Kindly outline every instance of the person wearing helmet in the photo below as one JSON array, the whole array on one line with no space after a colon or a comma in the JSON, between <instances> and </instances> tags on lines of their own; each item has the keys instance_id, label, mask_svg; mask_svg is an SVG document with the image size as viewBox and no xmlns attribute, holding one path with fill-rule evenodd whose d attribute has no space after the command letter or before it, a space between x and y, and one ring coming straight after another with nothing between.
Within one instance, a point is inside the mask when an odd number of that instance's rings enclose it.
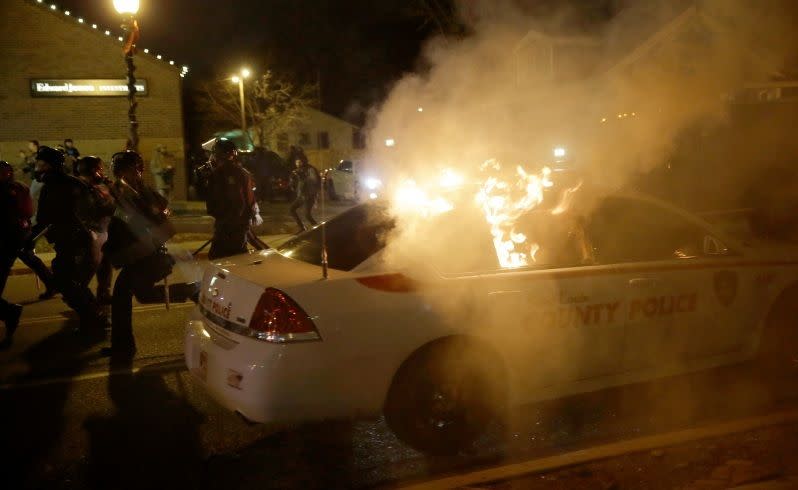
<instances>
[{"instance_id":1,"label":"person wearing helmet","mask_svg":"<svg viewBox=\"0 0 798 490\"><path fill-rule=\"evenodd\" d=\"M75 176L82 180L89 188L91 200L86 214L89 218L86 223L93 236L93 254L98 265L96 273L97 281L96 297L99 303L105 305L110 304L111 300L110 290L112 277L112 267L110 261L102 252L102 248L107 239L108 233L108 226L116 208L115 200L110 189L111 181L105 177L103 161L99 157L93 156L84 156L75 161L73 168Z\"/></svg>"},{"instance_id":2,"label":"person wearing helmet","mask_svg":"<svg viewBox=\"0 0 798 490\"><path fill-rule=\"evenodd\" d=\"M111 303L111 346L102 350L103 355L111 356L112 360L129 361L135 356L136 348L132 325L132 300L134 296L142 303L153 303L165 301L165 289L154 285L170 274L175 263L174 259L168 254L164 243L174 235L174 229L169 220L168 202L162 195L144 183L143 176L144 165L141 156L136 152L129 150L112 155L112 170L115 181L110 188L116 199L116 212L109 227L109 239L105 247L105 251L114 267L120 271L114 284ZM185 284L170 285L170 297L175 301L185 301L194 291L186 292Z\"/></svg>"},{"instance_id":3,"label":"person wearing helmet","mask_svg":"<svg viewBox=\"0 0 798 490\"><path fill-rule=\"evenodd\" d=\"M35 225L31 234L33 238L43 234L54 247L56 255L52 262L52 269L55 286L61 292L65 303L78 313L80 320L80 332L93 334L103 332L109 321L102 312L94 295L87 286L95 272L97 264L92 252L93 237L82 216L88 206L89 188L81 181L65 172L65 154L51 147L41 146L37 154L35 176L43 185L39 199Z\"/></svg>"},{"instance_id":4,"label":"person wearing helmet","mask_svg":"<svg viewBox=\"0 0 798 490\"><path fill-rule=\"evenodd\" d=\"M213 150L215 165L209 177L206 195L206 203L208 214L214 217L214 232L208 256L211 260L247 252L247 240L251 225L256 214L255 185L251 174L240 165L235 144L229 139L221 138L216 143Z\"/></svg>"}]
</instances>

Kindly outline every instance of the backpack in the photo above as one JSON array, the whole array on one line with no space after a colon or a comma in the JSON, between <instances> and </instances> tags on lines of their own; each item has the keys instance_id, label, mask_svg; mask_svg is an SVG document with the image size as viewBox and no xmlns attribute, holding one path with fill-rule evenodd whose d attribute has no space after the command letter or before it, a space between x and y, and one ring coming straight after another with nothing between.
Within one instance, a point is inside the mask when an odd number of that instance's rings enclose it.
<instances>
[{"instance_id":1,"label":"backpack","mask_svg":"<svg viewBox=\"0 0 798 490\"><path fill-rule=\"evenodd\" d=\"M22 220L29 221L32 217L34 213L33 199L30 194L29 188L23 184L18 182L13 182L11 185L11 193L15 203L15 214Z\"/></svg>"},{"instance_id":2,"label":"backpack","mask_svg":"<svg viewBox=\"0 0 798 490\"><path fill-rule=\"evenodd\" d=\"M8 196L9 202L8 215L8 219L12 226L17 226L21 229L26 229L30 227L30 221L34 213L33 199L27 186L19 182L10 182L8 185Z\"/></svg>"}]
</instances>

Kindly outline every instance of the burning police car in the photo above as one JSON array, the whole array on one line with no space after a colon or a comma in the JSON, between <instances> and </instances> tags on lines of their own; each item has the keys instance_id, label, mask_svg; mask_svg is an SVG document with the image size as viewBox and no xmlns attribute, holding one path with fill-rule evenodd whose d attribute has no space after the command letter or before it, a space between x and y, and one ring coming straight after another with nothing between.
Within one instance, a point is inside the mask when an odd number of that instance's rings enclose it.
<instances>
[{"instance_id":1,"label":"burning police car","mask_svg":"<svg viewBox=\"0 0 798 490\"><path fill-rule=\"evenodd\" d=\"M381 412L399 439L424 452L453 452L467 446L511 406L724 365L762 356L778 369L787 370L798 347L798 334L792 326L767 321L771 312L784 306L783 294L798 279L798 255L794 251L760 250L736 242L703 220L660 201L634 194L611 194L582 207L576 204L551 206L513 215L519 201L508 201L499 180L483 187L474 206L461 206L411 190L406 194L413 206L425 205L426 218L406 228L391 206L376 200L350 209L325 223L329 278L322 280L322 227L311 229L278 248L215 263L205 271L199 304L189 320L185 338L185 359L192 375L224 406L256 422L308 421ZM415 247L391 247L410 228L422 238ZM525 174L522 186L535 196L547 180ZM483 215L482 226L470 225L469 214Z\"/></svg>"}]
</instances>

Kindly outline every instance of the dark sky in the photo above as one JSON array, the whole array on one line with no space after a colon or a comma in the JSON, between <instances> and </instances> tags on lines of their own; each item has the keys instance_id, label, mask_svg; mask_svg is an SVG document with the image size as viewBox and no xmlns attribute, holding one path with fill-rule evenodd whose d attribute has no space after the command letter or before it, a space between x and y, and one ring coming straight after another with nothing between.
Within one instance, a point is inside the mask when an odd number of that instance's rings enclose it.
<instances>
[{"instance_id":1,"label":"dark sky","mask_svg":"<svg viewBox=\"0 0 798 490\"><path fill-rule=\"evenodd\" d=\"M429 37L435 27L418 14L424 5L447 4L449 0L227 0L142 0L139 16L142 32L140 46L162 53L165 57L190 66L192 71L186 83L213 77L222 78L245 64L257 72L269 69L296 82L315 82L321 80L323 109L342 116L355 103L367 106L379 100L389 86L405 72L414 68L423 40ZM57 0L57 4L102 25L118 29L119 20L110 0ZM627 0L515 0L537 5L546 4L559 8L567 3L590 18L610 11L612 6Z\"/></svg>"},{"instance_id":2,"label":"dark sky","mask_svg":"<svg viewBox=\"0 0 798 490\"><path fill-rule=\"evenodd\" d=\"M186 82L226 76L245 64L256 72L269 69L296 82L314 82L321 78L323 107L330 112L341 115L355 102L367 105L381 97L391 82L413 68L422 42L430 33L430 27L424 26L423 19L413 15L407 6L413 0L233 0L228 2L201 0L175 0L161 1L143 0L139 15L142 34L139 48L148 48L192 69ZM119 20L110 0L59 0L57 5L118 32Z\"/></svg>"}]
</instances>

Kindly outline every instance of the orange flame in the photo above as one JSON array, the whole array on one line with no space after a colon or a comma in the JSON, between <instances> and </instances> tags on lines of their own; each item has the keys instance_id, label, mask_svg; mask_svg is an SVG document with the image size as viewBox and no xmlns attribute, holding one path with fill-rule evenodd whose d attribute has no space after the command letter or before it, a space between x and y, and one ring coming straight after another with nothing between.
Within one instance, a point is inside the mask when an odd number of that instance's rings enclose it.
<instances>
[{"instance_id":1,"label":"orange flame","mask_svg":"<svg viewBox=\"0 0 798 490\"><path fill-rule=\"evenodd\" d=\"M480 171L490 174L483 183L476 197L477 202L482 208L490 229L499 262L502 268L517 268L526 266L535 261L535 256L540 247L537 243L528 243L527 237L522 233L516 232L515 223L525 213L539 205L543 200L543 190L553 185L550 179L551 170L545 166L536 174L530 174L520 166L516 166L514 174L515 180L503 176L502 166L497 160L491 159L482 164Z\"/></svg>"}]
</instances>

